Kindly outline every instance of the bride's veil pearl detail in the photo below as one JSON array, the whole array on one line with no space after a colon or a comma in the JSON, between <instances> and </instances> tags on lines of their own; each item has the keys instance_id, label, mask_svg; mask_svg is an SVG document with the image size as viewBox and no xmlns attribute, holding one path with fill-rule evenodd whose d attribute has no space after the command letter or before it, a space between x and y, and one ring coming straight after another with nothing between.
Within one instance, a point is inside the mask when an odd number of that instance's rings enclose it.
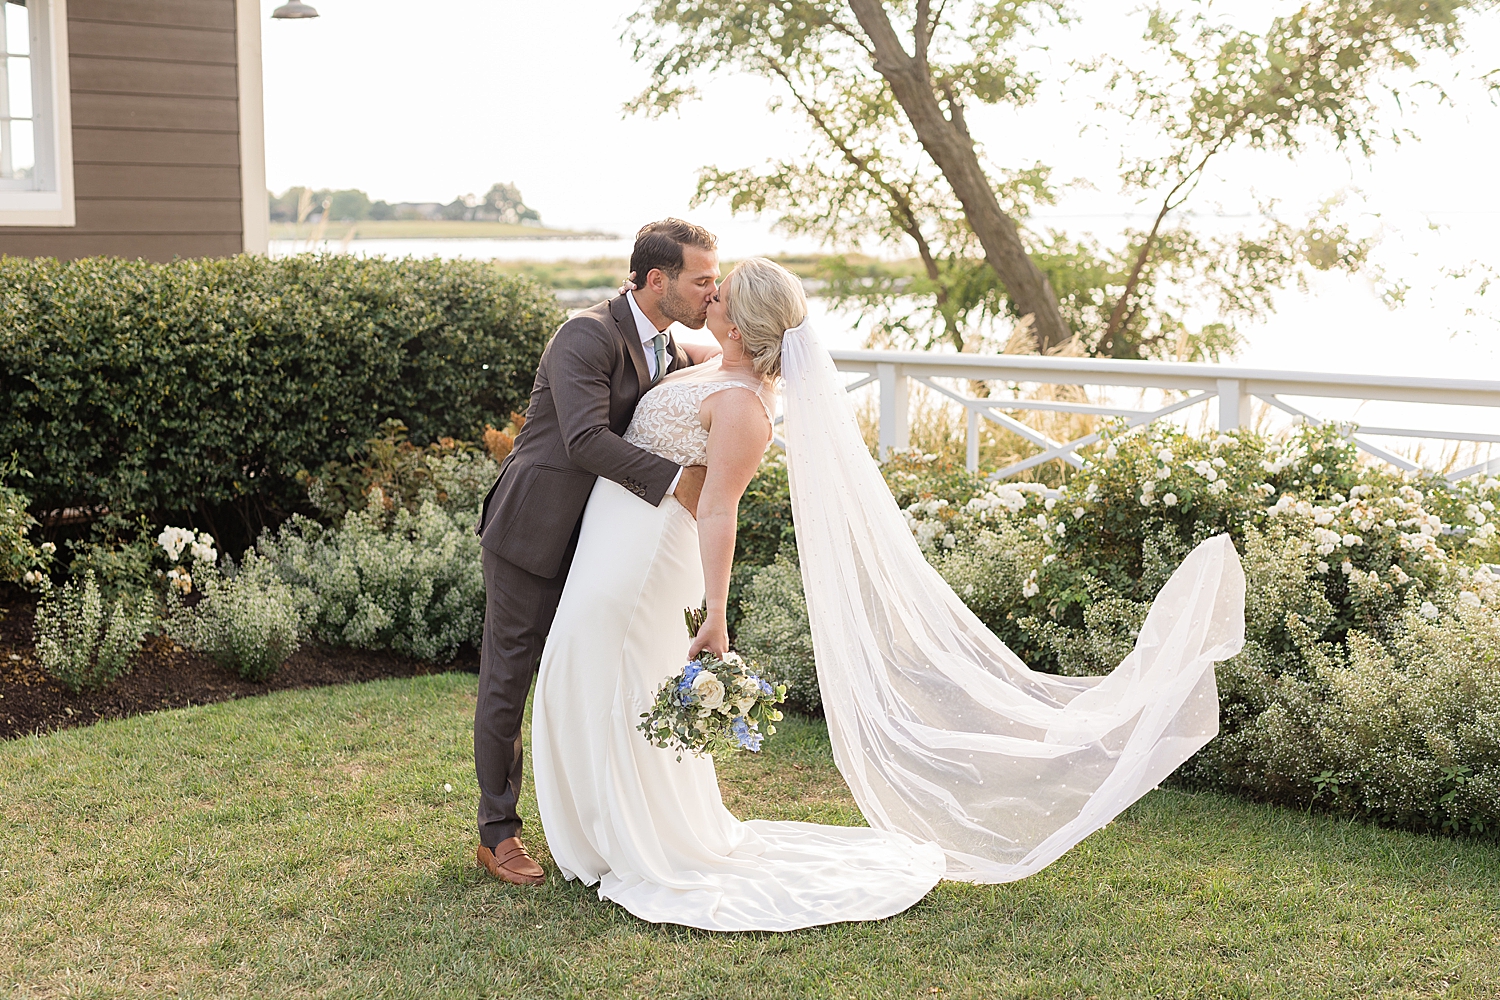
<instances>
[{"instance_id":1,"label":"bride's veil pearl detail","mask_svg":"<svg viewBox=\"0 0 1500 1000\"><path fill-rule=\"evenodd\" d=\"M865 447L833 361L806 321L786 332L782 347L784 430L797 541L821 692L836 761L867 821L876 828L939 844L947 856L947 877L984 883L1018 880L1045 867L1153 788L1218 733L1218 703L1213 664L1240 651L1244 634L1244 576L1227 535L1207 539L1188 556L1156 598L1132 653L1106 678L1061 677L1033 671L983 625L925 560Z\"/></svg>"}]
</instances>

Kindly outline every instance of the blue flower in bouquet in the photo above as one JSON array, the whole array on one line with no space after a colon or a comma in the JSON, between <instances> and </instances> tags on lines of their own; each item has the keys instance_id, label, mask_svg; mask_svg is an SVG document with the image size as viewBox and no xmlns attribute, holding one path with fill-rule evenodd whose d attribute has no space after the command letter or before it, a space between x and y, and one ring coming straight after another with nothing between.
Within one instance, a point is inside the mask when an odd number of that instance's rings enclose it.
<instances>
[{"instance_id":1,"label":"blue flower in bouquet","mask_svg":"<svg viewBox=\"0 0 1500 1000\"><path fill-rule=\"evenodd\" d=\"M665 679L657 691L651 710L643 713L638 727L653 746L700 755L759 750L765 738L775 734L774 722L782 717L774 706L784 700L784 689L762 680L754 666L729 650L722 655L706 650ZM690 610L684 615L690 637L702 628L700 617Z\"/></svg>"},{"instance_id":2,"label":"blue flower in bouquet","mask_svg":"<svg viewBox=\"0 0 1500 1000\"><path fill-rule=\"evenodd\" d=\"M762 734L755 730L752 730L744 717L740 716L735 719L732 726L732 732L740 748L756 752L760 749L763 738Z\"/></svg>"},{"instance_id":3,"label":"blue flower in bouquet","mask_svg":"<svg viewBox=\"0 0 1500 1000\"><path fill-rule=\"evenodd\" d=\"M689 662L684 668L681 678L678 682L676 690L678 703L683 706L689 705L693 699L693 682L704 669L701 661L695 660Z\"/></svg>"}]
</instances>

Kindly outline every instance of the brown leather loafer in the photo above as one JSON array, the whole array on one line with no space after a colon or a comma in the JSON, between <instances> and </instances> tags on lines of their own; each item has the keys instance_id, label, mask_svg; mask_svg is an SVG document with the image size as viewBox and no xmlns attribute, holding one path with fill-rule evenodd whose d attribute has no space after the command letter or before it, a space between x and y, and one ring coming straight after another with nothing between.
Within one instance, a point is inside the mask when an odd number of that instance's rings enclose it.
<instances>
[{"instance_id":1,"label":"brown leather loafer","mask_svg":"<svg viewBox=\"0 0 1500 1000\"><path fill-rule=\"evenodd\" d=\"M519 837L513 837L499 843L493 851L481 845L477 852L477 865L500 880L518 885L541 885L545 879L545 872L528 854Z\"/></svg>"}]
</instances>

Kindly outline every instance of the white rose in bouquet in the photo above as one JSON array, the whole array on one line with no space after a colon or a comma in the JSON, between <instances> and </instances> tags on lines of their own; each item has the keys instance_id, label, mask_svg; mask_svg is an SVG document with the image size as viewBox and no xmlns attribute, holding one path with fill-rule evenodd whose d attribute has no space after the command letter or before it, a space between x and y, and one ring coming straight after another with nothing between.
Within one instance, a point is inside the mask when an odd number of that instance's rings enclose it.
<instances>
[{"instance_id":1,"label":"white rose in bouquet","mask_svg":"<svg viewBox=\"0 0 1500 1000\"><path fill-rule=\"evenodd\" d=\"M722 706L725 698L725 688L714 673L704 670L697 675L693 682L693 691L699 700L699 704L704 708L716 710Z\"/></svg>"},{"instance_id":2,"label":"white rose in bouquet","mask_svg":"<svg viewBox=\"0 0 1500 1000\"><path fill-rule=\"evenodd\" d=\"M658 689L651 710L643 713L639 728L652 745L695 755L759 751L764 739L776 733L775 723L783 717L774 707L785 699L785 685L774 686L758 675L754 666L728 650L722 658L705 649L677 673L670 675ZM689 636L701 631L705 614L700 610L685 610L685 622Z\"/></svg>"},{"instance_id":3,"label":"white rose in bouquet","mask_svg":"<svg viewBox=\"0 0 1500 1000\"><path fill-rule=\"evenodd\" d=\"M761 691L757 682L748 676L740 678L736 686L736 697L734 704L737 715L744 716L754 707L761 695Z\"/></svg>"}]
</instances>

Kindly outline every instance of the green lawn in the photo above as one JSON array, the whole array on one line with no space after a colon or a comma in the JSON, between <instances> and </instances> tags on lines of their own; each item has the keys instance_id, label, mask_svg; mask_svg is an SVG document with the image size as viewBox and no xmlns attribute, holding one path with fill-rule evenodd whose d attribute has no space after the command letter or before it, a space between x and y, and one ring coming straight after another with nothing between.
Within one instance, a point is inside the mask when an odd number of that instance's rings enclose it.
<instances>
[{"instance_id":1,"label":"green lawn","mask_svg":"<svg viewBox=\"0 0 1500 1000\"><path fill-rule=\"evenodd\" d=\"M987 887L945 884L908 913L878 924L836 926L792 934L719 935L644 924L556 874L541 890L516 889L482 878L472 862L471 676L442 675L267 697L167 713L0 744L0 996L25 997L154 996L653 997L1500 997L1500 850L1490 845L1418 837L1210 796L1157 792L1045 872L1018 884ZM857 822L819 724L793 722L757 757L724 769L726 800L743 815ZM531 839L548 865L540 828Z\"/></svg>"}]
</instances>

